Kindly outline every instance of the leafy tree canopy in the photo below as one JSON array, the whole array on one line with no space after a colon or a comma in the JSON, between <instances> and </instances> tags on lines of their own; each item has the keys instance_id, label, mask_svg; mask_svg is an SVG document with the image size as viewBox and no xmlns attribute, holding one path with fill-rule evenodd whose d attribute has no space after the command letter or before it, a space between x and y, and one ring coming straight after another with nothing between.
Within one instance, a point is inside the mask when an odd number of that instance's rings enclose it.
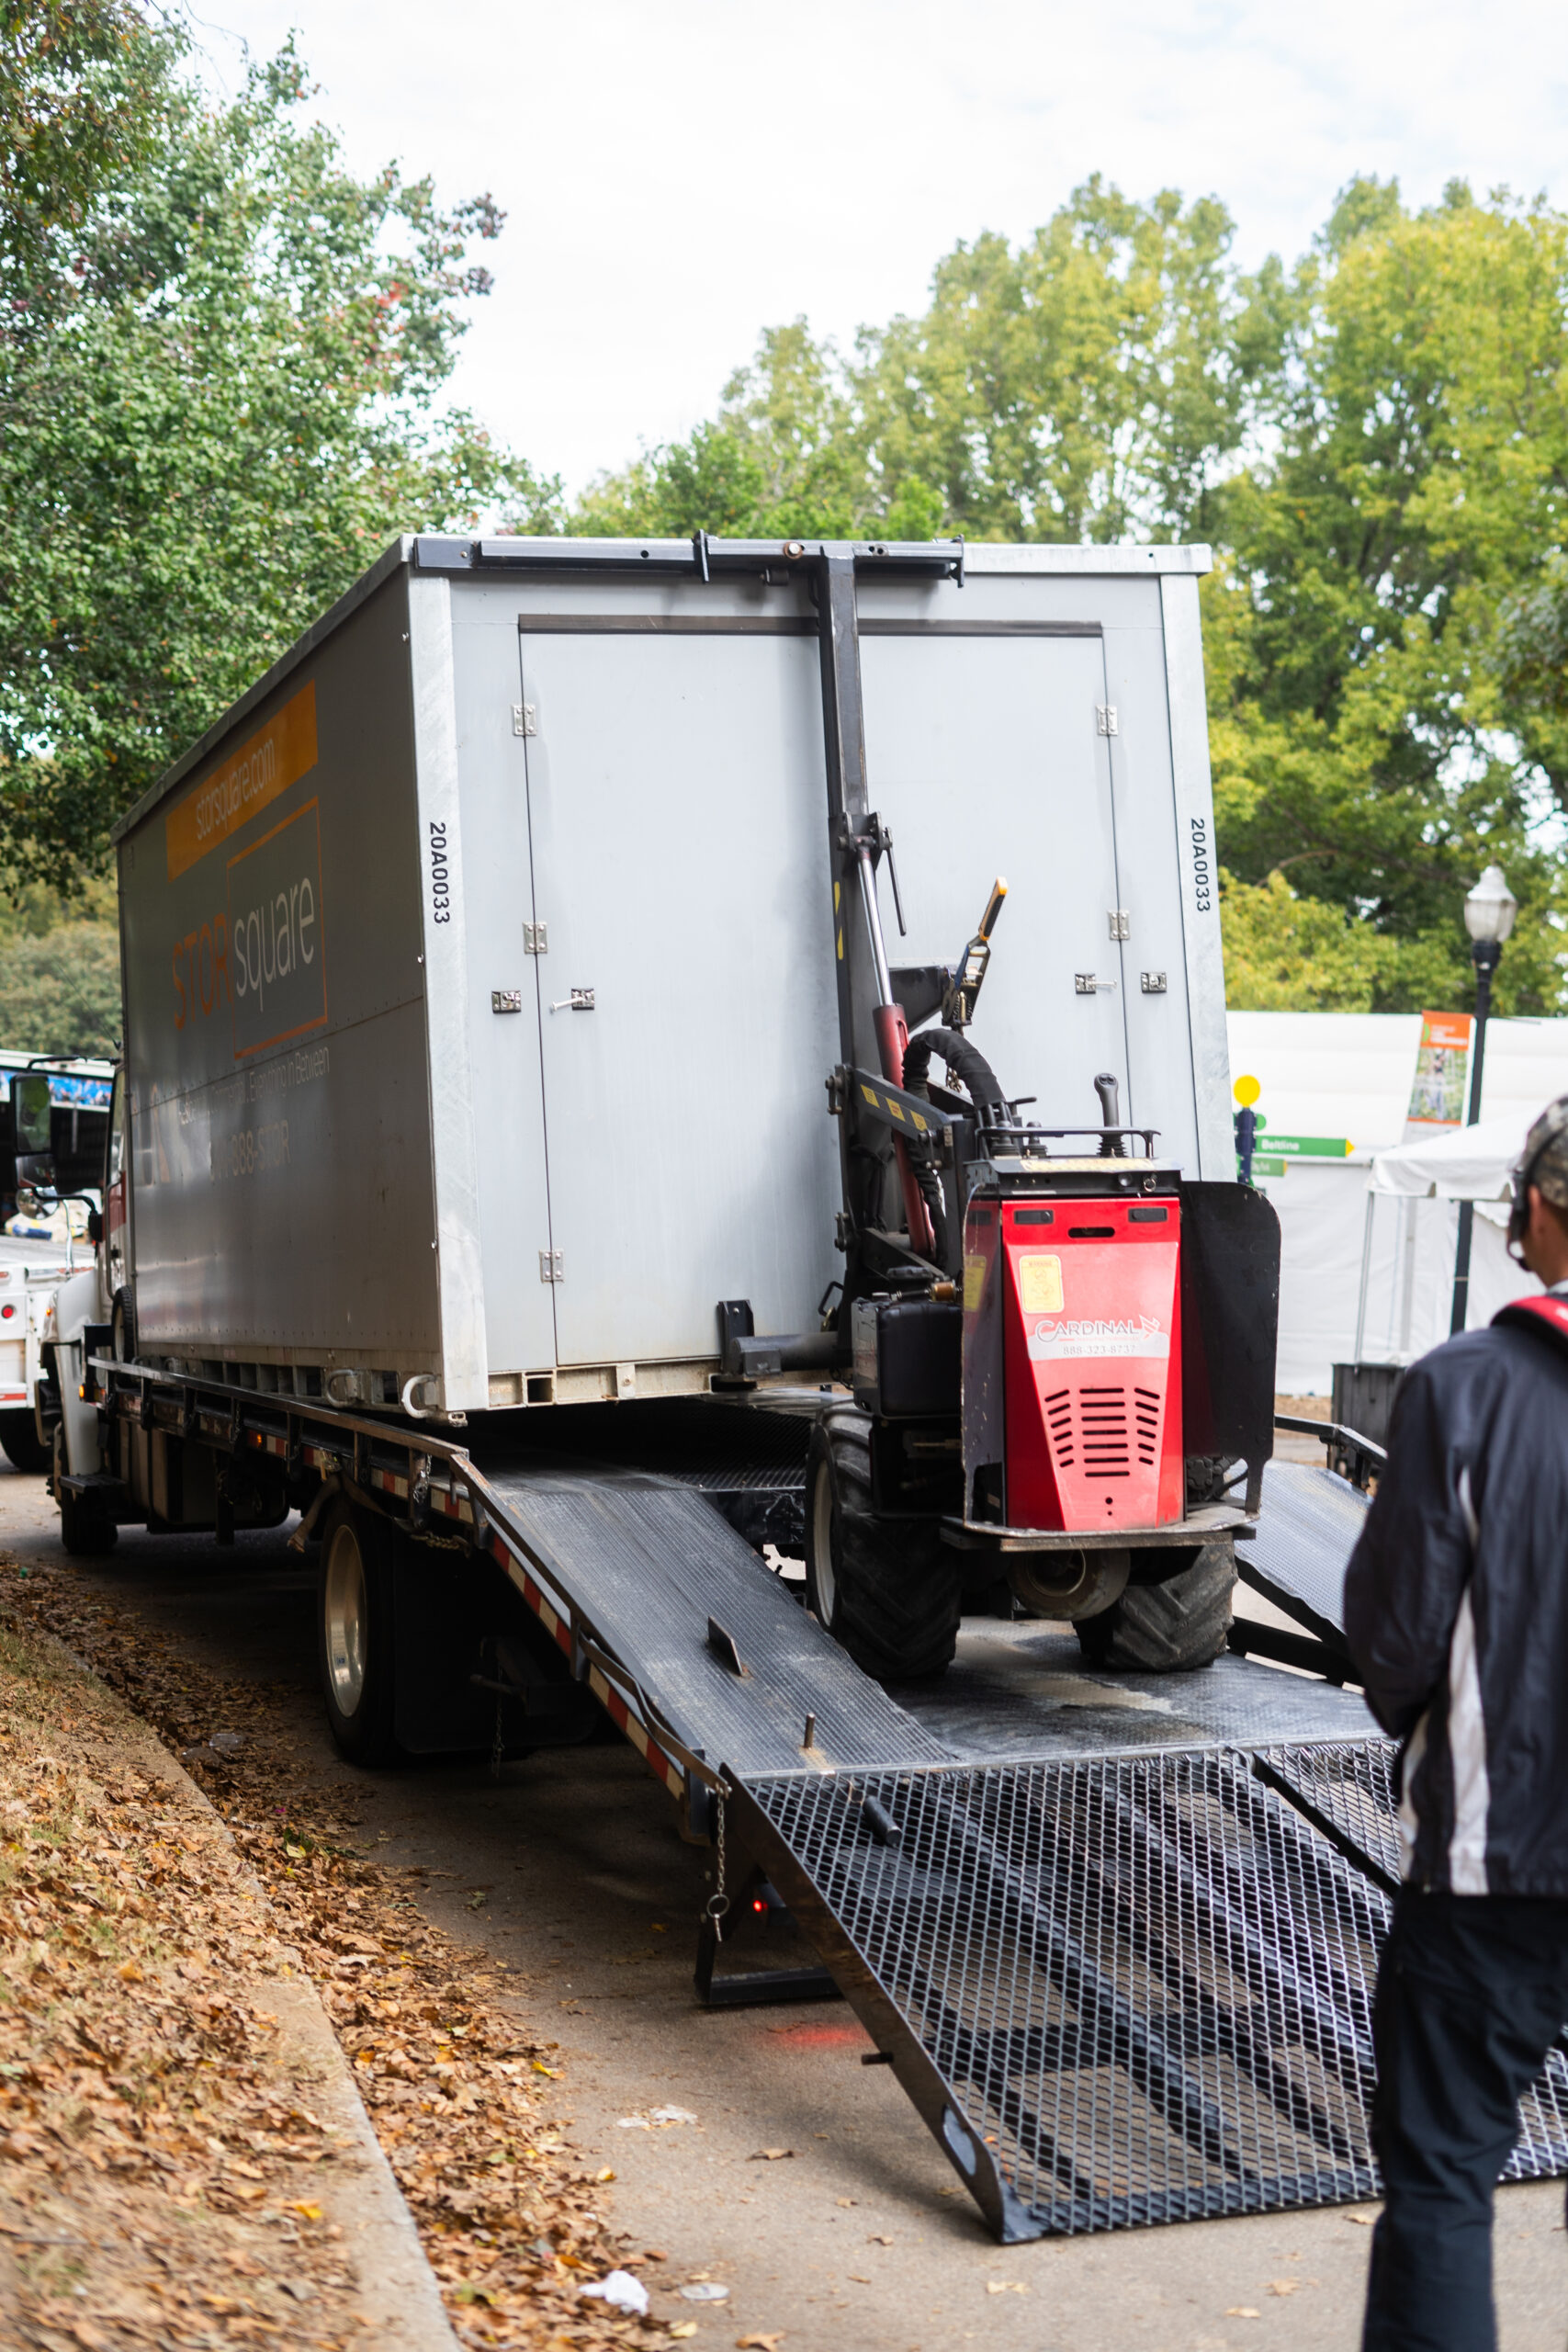
<instances>
[{"instance_id":1,"label":"leafy tree canopy","mask_svg":"<svg viewBox=\"0 0 1568 2352\"><path fill-rule=\"evenodd\" d=\"M44 0L19 0L6 13L0 111L28 131L24 163L4 185L0 263L14 293L0 323L0 854L17 876L69 883L100 860L108 823L344 588L396 532L469 521L500 497L522 506L544 493L463 413L435 413L469 301L491 283L467 254L502 226L489 198L443 209L429 185L389 168L366 183L345 171L333 136L307 119L305 71L291 46L251 74L231 103L211 102L190 74L183 33L109 0L72 10Z\"/></svg>"}]
</instances>

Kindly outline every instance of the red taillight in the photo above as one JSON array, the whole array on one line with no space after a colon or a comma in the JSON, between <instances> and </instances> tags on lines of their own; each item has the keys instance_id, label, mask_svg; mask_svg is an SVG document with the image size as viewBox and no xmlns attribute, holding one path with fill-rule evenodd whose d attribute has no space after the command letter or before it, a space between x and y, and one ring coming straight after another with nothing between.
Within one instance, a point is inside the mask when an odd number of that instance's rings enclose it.
<instances>
[{"instance_id":1,"label":"red taillight","mask_svg":"<svg viewBox=\"0 0 1568 2352\"><path fill-rule=\"evenodd\" d=\"M15 1315L16 1309L13 1304L7 1303L0 1309L0 1319L11 1319Z\"/></svg>"}]
</instances>

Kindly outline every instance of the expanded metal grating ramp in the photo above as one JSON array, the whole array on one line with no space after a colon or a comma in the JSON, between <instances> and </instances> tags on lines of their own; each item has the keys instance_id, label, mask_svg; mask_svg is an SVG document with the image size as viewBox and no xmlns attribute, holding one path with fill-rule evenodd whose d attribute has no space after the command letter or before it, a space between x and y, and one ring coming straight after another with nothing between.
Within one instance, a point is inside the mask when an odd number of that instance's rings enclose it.
<instances>
[{"instance_id":1,"label":"expanded metal grating ramp","mask_svg":"<svg viewBox=\"0 0 1568 2352\"><path fill-rule=\"evenodd\" d=\"M1314 1811L1376 1843L1392 1823L1384 1742L1272 1752L1261 1779L1247 1756L1228 1750L994 1767L780 1775L736 1790L735 1829L790 1904L1001 2238L1068 2233L1337 2201L1377 2193L1366 2119L1372 2085L1370 2006L1388 1896L1281 1792L1291 1774L1313 1787ZM1527 2103L1510 2178L1568 2170L1568 2068L1556 2057Z\"/></svg>"}]
</instances>

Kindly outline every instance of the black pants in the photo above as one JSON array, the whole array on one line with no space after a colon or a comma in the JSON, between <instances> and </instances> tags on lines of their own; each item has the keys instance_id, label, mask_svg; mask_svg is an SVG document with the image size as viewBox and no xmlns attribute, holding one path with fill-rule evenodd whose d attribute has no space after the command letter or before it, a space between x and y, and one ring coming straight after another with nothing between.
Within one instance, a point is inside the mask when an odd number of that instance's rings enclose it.
<instances>
[{"instance_id":1,"label":"black pants","mask_svg":"<svg viewBox=\"0 0 1568 2352\"><path fill-rule=\"evenodd\" d=\"M1568 2018L1568 1899L1454 1895L1405 1890L1399 1894L1377 1982L1373 2027L1378 2075L1371 2132L1387 2199L1372 2239L1363 2352L1493 2352L1492 2225L1495 2186L1518 2135L1517 2105Z\"/></svg>"}]
</instances>

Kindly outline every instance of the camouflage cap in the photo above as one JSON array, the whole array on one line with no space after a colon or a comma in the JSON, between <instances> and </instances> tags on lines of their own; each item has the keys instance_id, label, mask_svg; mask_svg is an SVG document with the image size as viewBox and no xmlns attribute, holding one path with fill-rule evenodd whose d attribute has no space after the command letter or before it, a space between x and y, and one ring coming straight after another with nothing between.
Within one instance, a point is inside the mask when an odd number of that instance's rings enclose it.
<instances>
[{"instance_id":1,"label":"camouflage cap","mask_svg":"<svg viewBox=\"0 0 1568 2352\"><path fill-rule=\"evenodd\" d=\"M1525 1188L1531 1184L1538 1186L1546 1200L1568 1210L1568 1095L1551 1102L1533 1124L1528 1135L1522 1157L1514 1174L1516 1194L1522 1198Z\"/></svg>"}]
</instances>

